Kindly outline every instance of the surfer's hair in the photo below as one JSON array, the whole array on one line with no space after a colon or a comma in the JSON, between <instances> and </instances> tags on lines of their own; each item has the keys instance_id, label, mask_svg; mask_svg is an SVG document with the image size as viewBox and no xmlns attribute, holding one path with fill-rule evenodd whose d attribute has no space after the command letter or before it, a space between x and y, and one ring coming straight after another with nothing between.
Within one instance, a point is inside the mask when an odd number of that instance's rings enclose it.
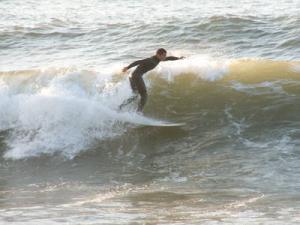
<instances>
[{"instance_id":1,"label":"surfer's hair","mask_svg":"<svg viewBox=\"0 0 300 225\"><path fill-rule=\"evenodd\" d=\"M158 55L166 54L168 52L163 48L159 48L156 52L157 56Z\"/></svg>"}]
</instances>

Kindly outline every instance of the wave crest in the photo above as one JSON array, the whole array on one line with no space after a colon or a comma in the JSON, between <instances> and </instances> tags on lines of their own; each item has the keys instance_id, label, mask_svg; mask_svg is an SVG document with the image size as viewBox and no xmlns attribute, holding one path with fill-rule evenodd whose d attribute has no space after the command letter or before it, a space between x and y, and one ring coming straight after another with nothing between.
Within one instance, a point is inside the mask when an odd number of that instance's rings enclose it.
<instances>
[{"instance_id":1,"label":"wave crest","mask_svg":"<svg viewBox=\"0 0 300 225\"><path fill-rule=\"evenodd\" d=\"M149 119L134 113L134 108L126 112L118 112L118 107L123 101L131 96L128 79L115 70L110 70L100 73L96 71L77 70L73 68L58 69L0 72L0 131L9 131L9 135L4 138L9 148L5 153L5 157L15 159L59 152L67 157L72 158L90 147L93 142L109 139L122 135L128 130L131 124L145 124ZM251 123L255 123L260 120L260 116L254 116L259 108L266 111L273 110L273 116L269 119L274 120L288 119L280 112L288 106L290 119L297 119L298 112L293 105L298 104L300 93L299 87L300 75L298 68L300 63L294 62L247 59L241 60L214 60L203 57L192 57L181 61L161 63L159 67L145 76L149 91L150 98L145 112L160 118L166 118L174 113L182 115L180 122L189 122L191 118L185 115L200 114L212 116L216 111L223 112L224 117L229 104L241 108L237 111L243 111L244 116L252 115ZM243 110L246 104L247 111Z\"/></svg>"}]
</instances>

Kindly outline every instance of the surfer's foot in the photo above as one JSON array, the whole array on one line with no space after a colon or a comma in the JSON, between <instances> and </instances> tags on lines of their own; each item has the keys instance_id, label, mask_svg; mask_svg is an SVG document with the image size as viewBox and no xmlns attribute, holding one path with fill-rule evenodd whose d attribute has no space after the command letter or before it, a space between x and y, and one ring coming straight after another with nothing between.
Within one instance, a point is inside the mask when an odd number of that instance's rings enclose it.
<instances>
[{"instance_id":1,"label":"surfer's foot","mask_svg":"<svg viewBox=\"0 0 300 225\"><path fill-rule=\"evenodd\" d=\"M143 115L143 111L137 110L136 113L137 114L141 116Z\"/></svg>"}]
</instances>

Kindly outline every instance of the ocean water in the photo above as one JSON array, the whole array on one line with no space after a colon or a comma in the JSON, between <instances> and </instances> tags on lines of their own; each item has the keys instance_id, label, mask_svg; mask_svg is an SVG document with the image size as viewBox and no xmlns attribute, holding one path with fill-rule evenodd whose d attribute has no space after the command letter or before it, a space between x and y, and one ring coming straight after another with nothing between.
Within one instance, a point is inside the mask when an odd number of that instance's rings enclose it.
<instances>
[{"instance_id":1,"label":"ocean water","mask_svg":"<svg viewBox=\"0 0 300 225\"><path fill-rule=\"evenodd\" d=\"M184 1L112 0L71 1L43 0L0 0L0 224L181 224L193 224L214 225L218 224L295 225L300 223L300 15L300 0L294 0L238 0L196 0ZM118 105L132 96L127 75L121 72L123 67L136 60L152 56L161 47L168 49L168 55L185 56L183 60L162 62L153 70L144 75L149 96L144 115L135 113L136 102L119 112ZM148 124L165 122L186 123L180 127L155 127Z\"/></svg>"}]
</instances>

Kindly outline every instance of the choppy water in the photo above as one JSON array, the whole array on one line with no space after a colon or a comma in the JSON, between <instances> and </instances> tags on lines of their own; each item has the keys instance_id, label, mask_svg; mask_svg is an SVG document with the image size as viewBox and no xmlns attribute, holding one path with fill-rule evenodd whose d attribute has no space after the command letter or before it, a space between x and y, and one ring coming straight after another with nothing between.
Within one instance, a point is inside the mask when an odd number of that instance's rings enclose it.
<instances>
[{"instance_id":1,"label":"choppy water","mask_svg":"<svg viewBox=\"0 0 300 225\"><path fill-rule=\"evenodd\" d=\"M295 1L174 1L60 1L0 1L0 224L240 224L300 224L300 156L299 152L300 90L300 1ZM166 47L170 55L187 56L184 60L162 63L154 70L144 76L148 89L149 97L144 116L136 114L134 104L122 112L117 111L119 105L132 95L127 76L121 73L122 67L138 59L152 56L158 47ZM140 126L162 120L187 123L181 127L154 127Z\"/></svg>"}]
</instances>

